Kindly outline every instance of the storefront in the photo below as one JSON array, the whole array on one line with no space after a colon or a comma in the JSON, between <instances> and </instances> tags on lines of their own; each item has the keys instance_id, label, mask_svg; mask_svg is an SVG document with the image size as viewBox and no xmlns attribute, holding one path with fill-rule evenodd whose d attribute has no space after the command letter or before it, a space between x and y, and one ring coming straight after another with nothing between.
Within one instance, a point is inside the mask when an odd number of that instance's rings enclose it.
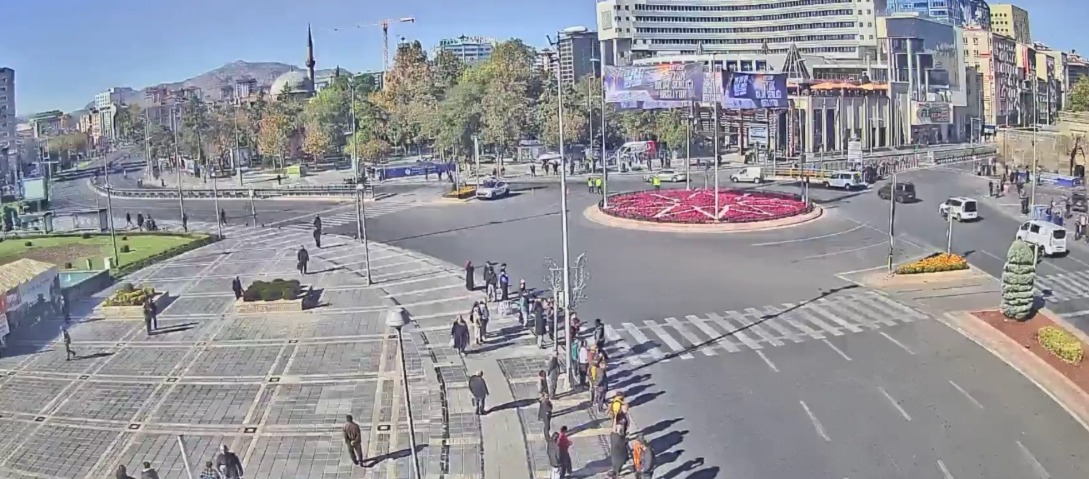
<instances>
[{"instance_id":1,"label":"storefront","mask_svg":"<svg viewBox=\"0 0 1089 479\"><path fill-rule=\"evenodd\" d=\"M0 324L0 336L5 336L25 325L55 316L60 311L61 293L58 268L54 265L29 259L22 259L0 267Z\"/></svg>"}]
</instances>

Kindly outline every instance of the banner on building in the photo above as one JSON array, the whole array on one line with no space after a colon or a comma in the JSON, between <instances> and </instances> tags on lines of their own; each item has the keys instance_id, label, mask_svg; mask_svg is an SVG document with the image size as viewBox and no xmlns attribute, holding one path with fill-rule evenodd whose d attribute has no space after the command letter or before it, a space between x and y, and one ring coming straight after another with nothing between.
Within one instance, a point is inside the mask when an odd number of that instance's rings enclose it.
<instances>
[{"instance_id":1,"label":"banner on building","mask_svg":"<svg viewBox=\"0 0 1089 479\"><path fill-rule=\"evenodd\" d=\"M730 109L743 109L788 108L789 100L786 74L781 73L723 72L724 83L723 107Z\"/></svg>"},{"instance_id":2,"label":"banner on building","mask_svg":"<svg viewBox=\"0 0 1089 479\"><path fill-rule=\"evenodd\" d=\"M678 106L683 106L686 102L703 100L705 68L701 63L685 63L644 66L634 66L624 67L606 66L604 70L605 99L607 103L619 104L627 108L651 109Z\"/></svg>"},{"instance_id":3,"label":"banner on building","mask_svg":"<svg viewBox=\"0 0 1089 479\"><path fill-rule=\"evenodd\" d=\"M929 125L948 124L952 123L952 108L951 104L942 102L914 102L914 124L921 125Z\"/></svg>"}]
</instances>

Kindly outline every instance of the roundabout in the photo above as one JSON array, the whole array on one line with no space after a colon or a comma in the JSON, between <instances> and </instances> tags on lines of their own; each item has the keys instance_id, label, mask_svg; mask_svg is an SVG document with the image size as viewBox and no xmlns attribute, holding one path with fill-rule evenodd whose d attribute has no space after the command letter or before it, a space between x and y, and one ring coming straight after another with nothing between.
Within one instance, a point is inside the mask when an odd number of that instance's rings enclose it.
<instances>
[{"instance_id":1,"label":"roundabout","mask_svg":"<svg viewBox=\"0 0 1089 479\"><path fill-rule=\"evenodd\" d=\"M600 204L594 205L586 210L585 216L592 221L608 226L649 231L722 233L731 232L760 231L798 225L812 221L822 216L823 210L819 206L808 204L797 195L765 191L718 190L716 202L716 191L704 189L684 190L675 190L630 192L611 196L607 207Z\"/></svg>"}]
</instances>

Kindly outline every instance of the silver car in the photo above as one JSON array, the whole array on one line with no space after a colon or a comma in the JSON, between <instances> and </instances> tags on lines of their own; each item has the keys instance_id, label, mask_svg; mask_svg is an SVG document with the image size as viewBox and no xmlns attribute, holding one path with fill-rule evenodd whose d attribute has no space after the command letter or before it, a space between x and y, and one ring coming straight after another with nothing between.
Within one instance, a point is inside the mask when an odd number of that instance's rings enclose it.
<instances>
[{"instance_id":1,"label":"silver car","mask_svg":"<svg viewBox=\"0 0 1089 479\"><path fill-rule=\"evenodd\" d=\"M678 172L674 170L665 169L657 172L646 175L643 178L645 182L651 182L656 177L662 182L681 182L686 181L686 175L682 172Z\"/></svg>"},{"instance_id":2,"label":"silver car","mask_svg":"<svg viewBox=\"0 0 1089 479\"><path fill-rule=\"evenodd\" d=\"M507 196L510 192L509 185L496 179L487 179L478 186L476 192L476 197L479 199L494 199Z\"/></svg>"}]
</instances>

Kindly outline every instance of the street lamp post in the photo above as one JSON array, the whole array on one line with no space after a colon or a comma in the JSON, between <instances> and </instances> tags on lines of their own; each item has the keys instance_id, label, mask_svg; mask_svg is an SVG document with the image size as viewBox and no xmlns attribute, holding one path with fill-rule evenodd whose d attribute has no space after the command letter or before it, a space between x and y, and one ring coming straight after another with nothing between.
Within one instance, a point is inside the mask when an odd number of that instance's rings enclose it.
<instances>
[{"instance_id":1,"label":"street lamp post","mask_svg":"<svg viewBox=\"0 0 1089 479\"><path fill-rule=\"evenodd\" d=\"M357 148L358 139L354 136L358 129L357 122L355 100L355 89L353 79L350 78L348 82L350 95L350 118L351 128L350 132L352 136L351 140L353 144L353 151L351 164L353 178L357 183L359 180L359 169L357 164L359 160L357 154L354 153Z\"/></svg>"},{"instance_id":2,"label":"street lamp post","mask_svg":"<svg viewBox=\"0 0 1089 479\"><path fill-rule=\"evenodd\" d=\"M108 221L113 251L114 268L115 268L120 266L118 245L117 243L115 223L112 207L112 188L110 184L108 169L109 157L106 155L104 162L104 169L106 169L106 176L105 180L107 197L107 209Z\"/></svg>"},{"instance_id":3,"label":"street lamp post","mask_svg":"<svg viewBox=\"0 0 1089 479\"><path fill-rule=\"evenodd\" d=\"M364 204L365 184L361 182L356 184L356 193L357 238L363 243L364 249L364 254L366 277L366 284L371 286L372 282L371 267L369 252L369 244L367 236L366 223L366 218Z\"/></svg>"},{"instance_id":4,"label":"street lamp post","mask_svg":"<svg viewBox=\"0 0 1089 479\"><path fill-rule=\"evenodd\" d=\"M398 307L387 311L386 326L396 329L397 334L400 368L402 373L403 391L405 406L409 429L409 439L411 450L411 455L413 462L414 479L422 479L420 465L415 437L415 426L413 417L405 354L403 336L403 327L409 323L406 311L402 308Z\"/></svg>"},{"instance_id":5,"label":"street lamp post","mask_svg":"<svg viewBox=\"0 0 1089 479\"><path fill-rule=\"evenodd\" d=\"M694 101L689 106L689 110L686 125L686 163L685 174L686 190L691 190L690 174L691 158L692 128L694 120Z\"/></svg>"},{"instance_id":6,"label":"street lamp post","mask_svg":"<svg viewBox=\"0 0 1089 479\"><path fill-rule=\"evenodd\" d=\"M182 171L181 158L179 152L179 138L178 131L179 123L177 119L177 110L175 106L171 106L171 124L173 132L174 142L174 150L175 164L177 179L177 190L178 194L180 215L179 219L185 218L184 196L182 186Z\"/></svg>"},{"instance_id":7,"label":"street lamp post","mask_svg":"<svg viewBox=\"0 0 1089 479\"><path fill-rule=\"evenodd\" d=\"M720 108L722 93L721 77L722 75L721 66L716 74L715 71L716 55L712 54L712 70L714 81L714 100L715 100L713 112L714 116L714 152L713 156L714 178L714 187L715 205L714 220L718 222L721 214L720 205L719 183L720 157L721 148L720 141L721 134L720 131Z\"/></svg>"},{"instance_id":8,"label":"street lamp post","mask_svg":"<svg viewBox=\"0 0 1089 479\"><path fill-rule=\"evenodd\" d=\"M600 133L602 137L601 142L602 185L602 208L608 208L608 170L606 150L606 130L605 115L606 107L605 86L604 63L603 59L596 58L592 58L591 61L600 65L601 77L601 92ZM592 106L589 120L591 125L591 151L593 142L592 133ZM588 87L588 104L590 90Z\"/></svg>"}]
</instances>

